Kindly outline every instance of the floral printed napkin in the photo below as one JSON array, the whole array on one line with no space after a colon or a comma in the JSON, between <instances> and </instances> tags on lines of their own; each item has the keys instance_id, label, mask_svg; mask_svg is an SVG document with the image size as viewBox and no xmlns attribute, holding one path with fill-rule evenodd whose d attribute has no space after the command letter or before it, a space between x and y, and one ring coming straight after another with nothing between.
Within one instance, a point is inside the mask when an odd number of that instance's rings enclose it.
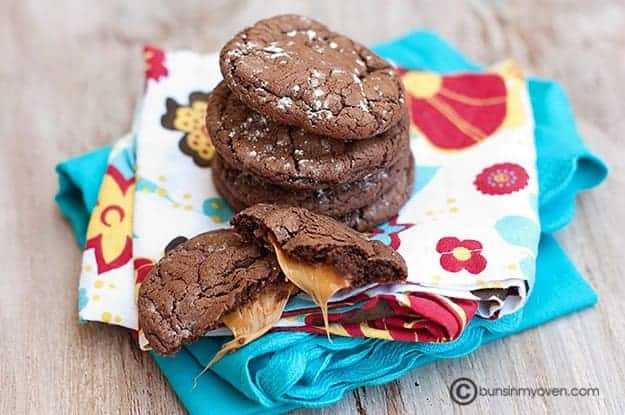
<instances>
[{"instance_id":1,"label":"floral printed napkin","mask_svg":"<svg viewBox=\"0 0 625 415\"><path fill-rule=\"evenodd\" d=\"M379 228L374 237L391 243L407 259L410 281L418 285L418 289L454 297L479 300L478 315L490 318L514 312L523 305L534 278L534 268L540 231L537 208L538 187L532 111L524 75L514 63L507 61L484 73L466 73L441 76L433 72L401 71L407 92L413 127L412 149L417 161L416 186L414 195L400 212L397 218Z\"/></svg>"},{"instance_id":2,"label":"floral printed napkin","mask_svg":"<svg viewBox=\"0 0 625 415\"><path fill-rule=\"evenodd\" d=\"M382 300L396 306L398 320L366 322L355 327L333 324L330 329L337 334L419 341L446 341L457 337L476 311L480 316L494 318L521 308L532 285L539 229L536 208L537 187L532 113L523 76L513 64L505 63L486 73L440 75L430 72L402 71L412 115L412 147L417 163L417 178L412 198L394 219L374 230L371 236L392 246L402 254L409 265L409 284L375 287L335 299L334 312L337 316ZM233 213L212 186L210 165L214 152L203 122L208 92L221 78L216 55L200 55L187 51L167 52L151 47L145 48L146 90L131 136L115 144L88 230L80 283L80 317L84 320L107 322L137 329L136 293L142 280L172 240L225 226ZM316 314L309 301L303 297L293 300L278 327L314 332L319 329L308 316Z\"/></svg>"}]
</instances>

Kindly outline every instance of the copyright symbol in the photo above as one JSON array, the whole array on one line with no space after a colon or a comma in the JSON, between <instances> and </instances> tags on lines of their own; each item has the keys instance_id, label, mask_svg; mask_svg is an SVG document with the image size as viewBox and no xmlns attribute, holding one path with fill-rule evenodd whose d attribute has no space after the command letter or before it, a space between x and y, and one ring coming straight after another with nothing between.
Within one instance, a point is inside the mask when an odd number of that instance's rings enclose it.
<instances>
[{"instance_id":1,"label":"copyright symbol","mask_svg":"<svg viewBox=\"0 0 625 415\"><path fill-rule=\"evenodd\" d=\"M477 395L477 387L474 381L468 378L463 377L455 380L451 385L449 389L451 399L456 403L460 405L467 405L472 403L476 399Z\"/></svg>"}]
</instances>

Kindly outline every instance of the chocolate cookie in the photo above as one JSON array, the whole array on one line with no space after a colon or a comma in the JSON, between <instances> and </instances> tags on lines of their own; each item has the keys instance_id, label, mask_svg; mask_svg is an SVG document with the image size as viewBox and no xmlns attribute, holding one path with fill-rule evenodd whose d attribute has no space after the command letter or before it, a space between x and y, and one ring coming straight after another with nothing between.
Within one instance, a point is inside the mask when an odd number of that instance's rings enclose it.
<instances>
[{"instance_id":1,"label":"chocolate cookie","mask_svg":"<svg viewBox=\"0 0 625 415\"><path fill-rule=\"evenodd\" d=\"M298 15L282 15L260 21L239 33L223 47L220 56L221 71L229 88L246 105L280 123L302 128L315 134L341 139L362 139L380 134L398 122L403 115L404 99L404 90L400 79L390 64L367 48L342 35L333 32L318 22Z\"/></svg>"},{"instance_id":2,"label":"chocolate cookie","mask_svg":"<svg viewBox=\"0 0 625 415\"><path fill-rule=\"evenodd\" d=\"M290 207L279 207L274 205L260 204L244 210L233 217L232 224L245 241L252 242L274 249L284 273L290 279L288 271L282 262L285 256L290 260L314 266L329 265L345 280L350 288L360 287L373 283L399 282L407 278L407 267L402 257L391 248L378 241L370 240L364 235L326 216L316 214L305 209Z\"/></svg>"},{"instance_id":3,"label":"chocolate cookie","mask_svg":"<svg viewBox=\"0 0 625 415\"><path fill-rule=\"evenodd\" d=\"M355 209L343 214L335 214L330 211L323 213L336 219L361 232L369 231L378 225L385 222L395 215L408 199L411 193L414 182L414 160L410 154L408 169L404 169L402 174L397 174L394 180L389 180L391 187L384 193L367 205ZM238 212L250 206L249 202L243 199L242 195L237 192L231 190L226 181L222 180L219 170L213 172L213 181L217 190L232 209ZM314 206L311 201L308 205L310 209L318 213L323 212L323 206ZM294 199L287 199L283 204L295 206Z\"/></svg>"},{"instance_id":4,"label":"chocolate cookie","mask_svg":"<svg viewBox=\"0 0 625 415\"><path fill-rule=\"evenodd\" d=\"M338 218L337 219L354 229L363 232L372 230L376 226L385 222L392 218L401 208L409 198L412 192L415 177L414 160L410 156L410 165L403 175L400 175L394 186L377 200L371 204L355 210Z\"/></svg>"},{"instance_id":5,"label":"chocolate cookie","mask_svg":"<svg viewBox=\"0 0 625 415\"><path fill-rule=\"evenodd\" d=\"M245 106L222 82L214 89L209 98L206 121L210 136L217 151L229 164L263 177L266 180L281 186L302 189L315 189L353 182L362 178L373 170L387 167L395 164L399 156L409 147L409 117L407 111L399 122L380 135L367 139L355 141L336 140L313 134L300 128L292 127L277 123Z\"/></svg>"},{"instance_id":6,"label":"chocolate cookie","mask_svg":"<svg viewBox=\"0 0 625 415\"><path fill-rule=\"evenodd\" d=\"M233 230L218 230L199 235L178 245L172 249L157 263L141 286L138 298L139 324L153 349L162 354L173 354L183 345L191 342L220 325L224 316L256 300L264 289L286 283L273 253L255 244L244 243Z\"/></svg>"},{"instance_id":7,"label":"chocolate cookie","mask_svg":"<svg viewBox=\"0 0 625 415\"><path fill-rule=\"evenodd\" d=\"M292 190L271 184L250 173L236 169L226 163L220 157L216 157L213 162L213 180L217 182L216 186L220 189L226 188L229 194L233 195L247 207L259 203L268 203L281 205L302 207L327 216L339 217L359 208L370 204L377 200L394 186L396 182L404 180L410 165L410 152L404 152L400 160L388 168L374 171L363 178L354 182L316 190Z\"/></svg>"}]
</instances>

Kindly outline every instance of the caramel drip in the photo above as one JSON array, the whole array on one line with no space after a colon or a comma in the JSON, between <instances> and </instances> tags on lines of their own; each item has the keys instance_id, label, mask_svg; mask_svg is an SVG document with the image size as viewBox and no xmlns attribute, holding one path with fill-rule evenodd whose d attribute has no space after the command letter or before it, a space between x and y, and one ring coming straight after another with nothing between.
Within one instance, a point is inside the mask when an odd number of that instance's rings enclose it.
<instances>
[{"instance_id":1,"label":"caramel drip","mask_svg":"<svg viewBox=\"0 0 625 415\"><path fill-rule=\"evenodd\" d=\"M324 327L329 338L328 305L329 299L336 293L342 289L350 287L350 282L337 272L335 268L326 264L317 265L304 263L294 259L285 254L275 241L271 241L280 267L288 280L308 294L321 309L324 322Z\"/></svg>"},{"instance_id":2,"label":"caramel drip","mask_svg":"<svg viewBox=\"0 0 625 415\"><path fill-rule=\"evenodd\" d=\"M196 380L210 367L228 353L234 351L260 337L272 328L274 324L279 321L290 296L294 289L293 285L289 284L285 287L281 287L277 288L273 287L266 288L260 295L256 301L248 304L241 308L226 315L222 319L223 323L231 330L234 335L234 339L223 344L221 348L196 378Z\"/></svg>"}]
</instances>

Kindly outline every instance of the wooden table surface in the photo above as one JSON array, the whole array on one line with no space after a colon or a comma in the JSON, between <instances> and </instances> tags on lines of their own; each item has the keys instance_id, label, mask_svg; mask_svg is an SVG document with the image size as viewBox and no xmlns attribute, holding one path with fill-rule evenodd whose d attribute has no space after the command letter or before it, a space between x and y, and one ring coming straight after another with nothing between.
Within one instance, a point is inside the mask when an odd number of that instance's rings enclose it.
<instances>
[{"instance_id":1,"label":"wooden table surface","mask_svg":"<svg viewBox=\"0 0 625 415\"><path fill-rule=\"evenodd\" d=\"M2 1L0 9L0 92L1 160L0 189L0 230L5 236L0 245L0 349L0 414L178 413L184 410L150 358L139 351L126 330L96 324L78 325L76 316L77 284L81 254L67 225L52 202L57 185L53 169L56 162L109 143L129 129L132 113L141 92L142 65L141 48L146 41L169 48L189 47L199 51L216 51L235 31L260 18L283 12L298 12L315 18L369 45L424 26L436 30L477 61L488 63L508 56L517 60L532 74L559 79L569 93L582 131L590 146L611 166L611 176L601 188L580 196L574 222L557 237L600 295L599 306L484 347L467 358L436 363L416 370L401 379L381 387L362 388L347 394L340 403L317 412L354 414L455 412L482 413L548 411L555 413L625 412L625 325L621 319L624 313L625 189L625 4L621 1L483 1L461 2L435 1L299 1L83 1ZM594 386L600 388L600 398L480 398L465 408L451 403L447 385L463 375L488 386Z\"/></svg>"}]
</instances>

